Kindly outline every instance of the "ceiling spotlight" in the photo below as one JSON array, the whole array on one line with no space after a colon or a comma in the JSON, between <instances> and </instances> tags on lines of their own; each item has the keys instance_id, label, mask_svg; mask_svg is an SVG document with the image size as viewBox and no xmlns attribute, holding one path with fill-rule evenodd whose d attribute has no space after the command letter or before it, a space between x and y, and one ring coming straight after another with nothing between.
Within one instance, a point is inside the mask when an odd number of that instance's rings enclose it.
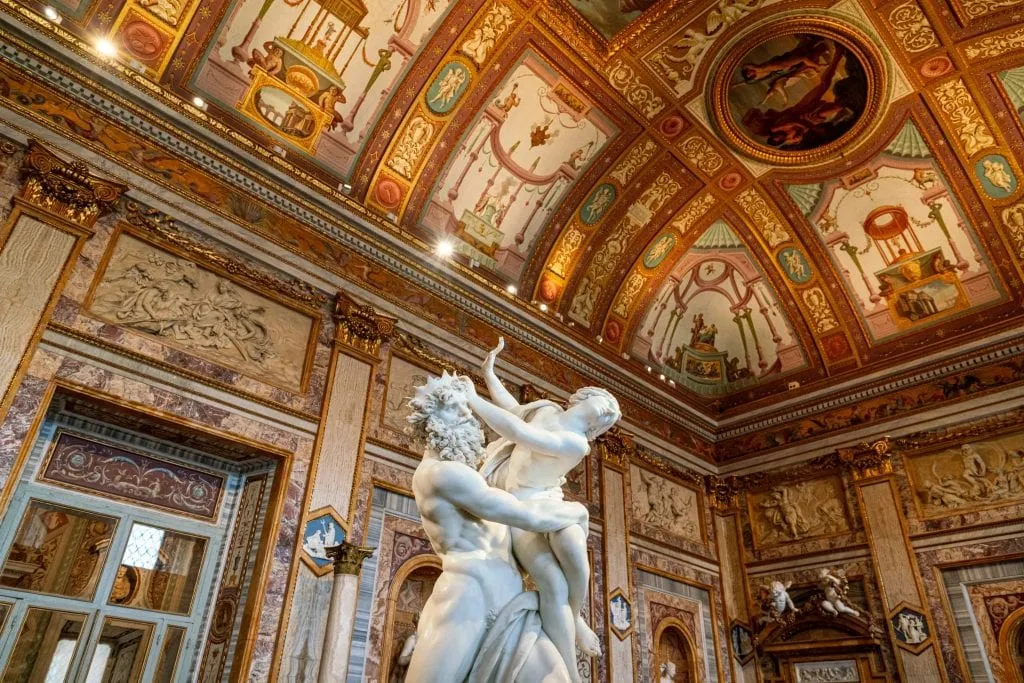
<instances>
[{"instance_id":1,"label":"ceiling spotlight","mask_svg":"<svg viewBox=\"0 0 1024 683\"><path fill-rule=\"evenodd\" d=\"M539 310L542 312L547 312L548 308L547 304L543 303L542 302L539 306Z\"/></svg>"},{"instance_id":2,"label":"ceiling spotlight","mask_svg":"<svg viewBox=\"0 0 1024 683\"><path fill-rule=\"evenodd\" d=\"M94 46L97 53L101 56L107 58L114 58L117 54L117 49L113 42L106 38L102 38L97 40Z\"/></svg>"},{"instance_id":3,"label":"ceiling spotlight","mask_svg":"<svg viewBox=\"0 0 1024 683\"><path fill-rule=\"evenodd\" d=\"M193 105L201 109L205 109L206 105L205 101L199 96L195 96L192 100Z\"/></svg>"},{"instance_id":4,"label":"ceiling spotlight","mask_svg":"<svg viewBox=\"0 0 1024 683\"><path fill-rule=\"evenodd\" d=\"M509 284L506 288L507 293L513 295L517 294L517 289L516 285L512 284Z\"/></svg>"},{"instance_id":5,"label":"ceiling spotlight","mask_svg":"<svg viewBox=\"0 0 1024 683\"><path fill-rule=\"evenodd\" d=\"M670 386L674 387L676 386L676 382L673 379L669 379L668 381Z\"/></svg>"},{"instance_id":6,"label":"ceiling spotlight","mask_svg":"<svg viewBox=\"0 0 1024 683\"><path fill-rule=\"evenodd\" d=\"M449 258L454 252L454 247L451 242L447 240L443 240L436 245L436 254L443 258Z\"/></svg>"},{"instance_id":7,"label":"ceiling spotlight","mask_svg":"<svg viewBox=\"0 0 1024 683\"><path fill-rule=\"evenodd\" d=\"M659 378L661 381L665 381L666 380L666 376L663 374L659 374Z\"/></svg>"},{"instance_id":8,"label":"ceiling spotlight","mask_svg":"<svg viewBox=\"0 0 1024 683\"><path fill-rule=\"evenodd\" d=\"M600 335L599 334L596 338L597 343L599 343L599 344L603 342L603 337Z\"/></svg>"},{"instance_id":9,"label":"ceiling spotlight","mask_svg":"<svg viewBox=\"0 0 1024 683\"><path fill-rule=\"evenodd\" d=\"M61 15L55 8L51 6L47 6L43 9L43 13L46 18L52 22L56 23L60 23Z\"/></svg>"},{"instance_id":10,"label":"ceiling spotlight","mask_svg":"<svg viewBox=\"0 0 1024 683\"><path fill-rule=\"evenodd\" d=\"M652 367L648 365L649 366L645 366L646 371L649 373L653 372L652 371Z\"/></svg>"}]
</instances>

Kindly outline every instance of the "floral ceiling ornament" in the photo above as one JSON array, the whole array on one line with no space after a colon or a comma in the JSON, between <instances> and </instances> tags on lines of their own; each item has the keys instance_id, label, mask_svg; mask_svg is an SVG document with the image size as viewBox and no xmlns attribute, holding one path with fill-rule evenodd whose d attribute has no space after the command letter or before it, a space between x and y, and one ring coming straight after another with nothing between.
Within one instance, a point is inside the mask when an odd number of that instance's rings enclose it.
<instances>
[{"instance_id":1,"label":"floral ceiling ornament","mask_svg":"<svg viewBox=\"0 0 1024 683\"><path fill-rule=\"evenodd\" d=\"M635 69L620 58L611 63L607 73L609 82L634 107L648 120L654 119L666 106L665 100L658 96L652 88L641 81Z\"/></svg>"},{"instance_id":2,"label":"floral ceiling ornament","mask_svg":"<svg viewBox=\"0 0 1024 683\"><path fill-rule=\"evenodd\" d=\"M1024 49L1024 27L1020 27L1011 31L993 36L987 36L968 44L964 49L964 53L967 58L972 60L998 57L1015 50Z\"/></svg>"},{"instance_id":3,"label":"floral ceiling ornament","mask_svg":"<svg viewBox=\"0 0 1024 683\"><path fill-rule=\"evenodd\" d=\"M889 14L888 19L894 33L904 50L910 53L922 52L939 46L935 33L928 19L914 0L909 0L894 8Z\"/></svg>"},{"instance_id":4,"label":"floral ceiling ornament","mask_svg":"<svg viewBox=\"0 0 1024 683\"><path fill-rule=\"evenodd\" d=\"M957 79L945 82L934 88L933 93L946 120L957 136L963 149L969 157L996 145L996 141L978 109L962 78Z\"/></svg>"}]
</instances>

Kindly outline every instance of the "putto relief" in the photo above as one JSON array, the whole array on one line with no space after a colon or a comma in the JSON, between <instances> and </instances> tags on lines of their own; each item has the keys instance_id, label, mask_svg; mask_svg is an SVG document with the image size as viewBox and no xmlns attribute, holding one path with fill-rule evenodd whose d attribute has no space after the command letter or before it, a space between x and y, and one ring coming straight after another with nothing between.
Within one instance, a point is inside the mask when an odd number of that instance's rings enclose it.
<instances>
[{"instance_id":1,"label":"putto relief","mask_svg":"<svg viewBox=\"0 0 1024 683\"><path fill-rule=\"evenodd\" d=\"M696 491L649 471L633 466L630 475L631 503L633 519L642 524L697 543L703 543L703 537L701 532L700 501Z\"/></svg>"},{"instance_id":2,"label":"putto relief","mask_svg":"<svg viewBox=\"0 0 1024 683\"><path fill-rule=\"evenodd\" d=\"M962 511L1024 502L1024 432L1019 432L992 439L951 446L939 451L907 459L907 466L920 513L926 517L946 515L951 511Z\"/></svg>"},{"instance_id":3,"label":"putto relief","mask_svg":"<svg viewBox=\"0 0 1024 683\"><path fill-rule=\"evenodd\" d=\"M100 281L86 307L92 314L106 321L158 338L164 342L289 390L301 390L308 353L315 322L313 318L162 249L128 234L122 234L114 247Z\"/></svg>"},{"instance_id":4,"label":"putto relief","mask_svg":"<svg viewBox=\"0 0 1024 683\"><path fill-rule=\"evenodd\" d=\"M748 495L748 509L756 545L761 547L799 541L851 531L846 509L845 496L841 479L837 476L782 486L778 486Z\"/></svg>"}]
</instances>

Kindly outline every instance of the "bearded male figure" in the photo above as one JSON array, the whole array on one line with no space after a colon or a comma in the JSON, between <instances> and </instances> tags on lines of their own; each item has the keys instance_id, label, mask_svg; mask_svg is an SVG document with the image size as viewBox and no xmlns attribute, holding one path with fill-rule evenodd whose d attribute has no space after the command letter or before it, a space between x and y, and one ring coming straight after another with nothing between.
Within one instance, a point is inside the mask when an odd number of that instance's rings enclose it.
<instances>
[{"instance_id":1,"label":"bearded male figure","mask_svg":"<svg viewBox=\"0 0 1024 683\"><path fill-rule=\"evenodd\" d=\"M567 410L552 401L544 400L522 405L506 390L494 372L494 362L504 345L502 338L497 345L487 356L481 371L494 402L479 397L470 383L468 387L470 408L501 437L488 446L488 457L481 469L489 483L506 490L522 501L561 501L565 476L590 452L590 442L612 427L622 417L617 401L607 390L587 386L571 395ZM546 533L523 527L512 528L512 546L516 558L537 585L540 596L539 609L544 630L557 648L574 682L579 680L576 655L577 644L584 653L594 656L600 655L600 640L581 616L589 588L590 571L586 540L588 531L584 524Z\"/></svg>"},{"instance_id":2,"label":"bearded male figure","mask_svg":"<svg viewBox=\"0 0 1024 683\"><path fill-rule=\"evenodd\" d=\"M576 503L547 500L523 502L503 490L490 487L475 467L483 453L483 432L468 406L469 379L445 374L441 378L431 377L409 402L411 432L426 443L424 455L413 476L412 488L425 532L442 562L442 571L420 616L417 643L405 679L412 683L568 683L571 679L559 653L541 627L536 593L523 591L522 578L512 557L509 526L541 534L588 523L587 508Z\"/></svg>"}]
</instances>

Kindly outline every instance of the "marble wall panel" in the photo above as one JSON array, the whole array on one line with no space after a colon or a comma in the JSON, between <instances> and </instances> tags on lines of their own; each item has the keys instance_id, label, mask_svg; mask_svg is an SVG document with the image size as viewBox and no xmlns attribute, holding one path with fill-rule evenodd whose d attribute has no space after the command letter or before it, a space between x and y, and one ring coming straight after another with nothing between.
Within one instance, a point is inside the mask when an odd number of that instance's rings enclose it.
<instances>
[{"instance_id":1,"label":"marble wall panel","mask_svg":"<svg viewBox=\"0 0 1024 683\"><path fill-rule=\"evenodd\" d=\"M706 543L703 511L704 505L702 494L695 489L685 486L652 471L633 465L630 472L630 493L631 531L671 544L680 540L700 545Z\"/></svg>"}]
</instances>

